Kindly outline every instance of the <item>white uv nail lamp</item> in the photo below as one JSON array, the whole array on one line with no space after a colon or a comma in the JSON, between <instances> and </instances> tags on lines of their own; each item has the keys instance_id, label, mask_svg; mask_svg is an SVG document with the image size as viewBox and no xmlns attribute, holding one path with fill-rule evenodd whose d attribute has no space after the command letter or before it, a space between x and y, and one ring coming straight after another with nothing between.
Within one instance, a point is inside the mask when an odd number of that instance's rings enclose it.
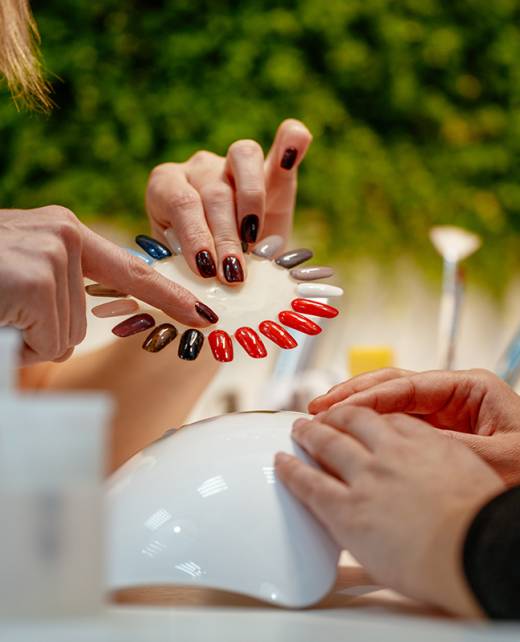
<instances>
[{"instance_id":1,"label":"white uv nail lamp","mask_svg":"<svg viewBox=\"0 0 520 642\"><path fill-rule=\"evenodd\" d=\"M301 414L292 412L248 412L222 416L198 422L169 433L124 464L109 480L109 581L111 590L140 586L176 585L209 587L243 594L284 607L300 608L315 604L328 593L334 583L340 550L317 520L292 496L275 476L273 462L276 451L286 451L316 466L290 438L291 423Z\"/></svg>"}]
</instances>

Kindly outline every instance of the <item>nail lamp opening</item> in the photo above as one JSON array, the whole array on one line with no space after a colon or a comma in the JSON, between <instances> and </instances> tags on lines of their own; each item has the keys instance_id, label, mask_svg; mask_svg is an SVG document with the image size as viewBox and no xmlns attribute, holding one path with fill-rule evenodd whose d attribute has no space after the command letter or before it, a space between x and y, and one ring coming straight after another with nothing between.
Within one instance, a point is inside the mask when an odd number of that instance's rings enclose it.
<instances>
[{"instance_id":1,"label":"nail lamp opening","mask_svg":"<svg viewBox=\"0 0 520 642\"><path fill-rule=\"evenodd\" d=\"M317 520L292 496L275 476L273 462L275 453L280 450L294 454L312 465L317 466L290 438L291 425L300 414L292 412L250 412L222 416L202 421L169 433L124 464L109 480L109 581L111 589L150 585L185 585L209 587L243 594L285 607L301 608L314 604L327 594L334 583L340 550Z\"/></svg>"}]
</instances>

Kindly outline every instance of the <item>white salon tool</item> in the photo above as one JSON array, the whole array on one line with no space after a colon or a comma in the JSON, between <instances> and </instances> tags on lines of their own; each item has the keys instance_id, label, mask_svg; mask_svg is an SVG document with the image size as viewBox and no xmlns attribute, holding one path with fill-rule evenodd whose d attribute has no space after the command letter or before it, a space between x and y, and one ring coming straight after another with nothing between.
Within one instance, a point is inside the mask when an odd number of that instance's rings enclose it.
<instances>
[{"instance_id":1,"label":"white salon tool","mask_svg":"<svg viewBox=\"0 0 520 642\"><path fill-rule=\"evenodd\" d=\"M317 520L293 497L276 477L273 466L274 454L279 451L291 453L310 463L309 457L290 439L291 426L299 414L288 412L252 412L221 416L192 424L167 435L128 461L110 478L108 498L110 521L109 537L110 587L116 589L149 585L187 585L209 587L240 593L285 607L303 607L316 603L329 592L334 582L340 550Z\"/></svg>"},{"instance_id":2,"label":"white salon tool","mask_svg":"<svg viewBox=\"0 0 520 642\"><path fill-rule=\"evenodd\" d=\"M455 354L456 338L463 296L463 284L459 266L460 262L467 258L481 247L480 237L464 229L453 226L435 226L430 231L430 239L437 251L443 259L443 283L439 319L438 342L438 367L442 369L452 369Z\"/></svg>"}]
</instances>

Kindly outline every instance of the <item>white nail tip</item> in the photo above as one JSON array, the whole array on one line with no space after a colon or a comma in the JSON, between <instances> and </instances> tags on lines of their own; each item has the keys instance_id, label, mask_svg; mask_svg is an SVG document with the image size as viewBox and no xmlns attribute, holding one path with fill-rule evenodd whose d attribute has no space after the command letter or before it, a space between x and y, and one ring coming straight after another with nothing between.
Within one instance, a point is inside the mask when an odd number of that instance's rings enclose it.
<instances>
[{"instance_id":1,"label":"white nail tip","mask_svg":"<svg viewBox=\"0 0 520 642\"><path fill-rule=\"evenodd\" d=\"M171 250L174 254L178 255L182 255L182 249L173 229L172 228L168 228L164 230L164 235Z\"/></svg>"},{"instance_id":2,"label":"white nail tip","mask_svg":"<svg viewBox=\"0 0 520 642\"><path fill-rule=\"evenodd\" d=\"M326 284L312 283L299 283L296 289L298 295L304 297L316 298L339 297L343 295L344 293L343 289L339 287Z\"/></svg>"}]
</instances>

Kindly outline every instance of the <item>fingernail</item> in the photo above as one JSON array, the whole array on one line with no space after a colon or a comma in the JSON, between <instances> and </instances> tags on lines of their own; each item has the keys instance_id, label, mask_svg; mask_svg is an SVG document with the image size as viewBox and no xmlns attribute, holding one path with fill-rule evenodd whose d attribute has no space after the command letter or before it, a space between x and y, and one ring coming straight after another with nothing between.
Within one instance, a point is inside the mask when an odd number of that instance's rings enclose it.
<instances>
[{"instance_id":1,"label":"fingernail","mask_svg":"<svg viewBox=\"0 0 520 642\"><path fill-rule=\"evenodd\" d=\"M120 298L128 295L112 288L97 283L85 286L86 293L92 296L103 297L118 297Z\"/></svg>"},{"instance_id":2,"label":"fingernail","mask_svg":"<svg viewBox=\"0 0 520 642\"><path fill-rule=\"evenodd\" d=\"M229 256L224 259L223 264L224 274L226 281L233 283L234 282L242 282L244 279L243 270L241 264L239 260L236 256Z\"/></svg>"},{"instance_id":3,"label":"fingernail","mask_svg":"<svg viewBox=\"0 0 520 642\"><path fill-rule=\"evenodd\" d=\"M279 325L272 321L269 320L259 323L259 329L261 333L280 347L284 349L291 349L297 347L297 342L292 335Z\"/></svg>"},{"instance_id":4,"label":"fingernail","mask_svg":"<svg viewBox=\"0 0 520 642\"><path fill-rule=\"evenodd\" d=\"M312 281L331 277L334 275L334 271L331 267L314 266L309 267L304 267L292 269L289 274L295 279L305 281Z\"/></svg>"},{"instance_id":5,"label":"fingernail","mask_svg":"<svg viewBox=\"0 0 520 642\"><path fill-rule=\"evenodd\" d=\"M182 254L182 249L180 243L177 238L173 229L172 228L168 228L164 230L164 235L171 250L173 254L178 255Z\"/></svg>"},{"instance_id":6,"label":"fingernail","mask_svg":"<svg viewBox=\"0 0 520 642\"><path fill-rule=\"evenodd\" d=\"M165 323L156 327L148 336L145 340L142 346L144 350L153 353L159 352L175 339L178 333L177 329L171 324Z\"/></svg>"},{"instance_id":7,"label":"fingernail","mask_svg":"<svg viewBox=\"0 0 520 642\"><path fill-rule=\"evenodd\" d=\"M241 327L236 330L235 337L239 343L252 358L263 358L267 356L267 351L262 341L256 332L252 328L246 327Z\"/></svg>"},{"instance_id":8,"label":"fingernail","mask_svg":"<svg viewBox=\"0 0 520 642\"><path fill-rule=\"evenodd\" d=\"M336 286L326 284L310 283L299 283L296 289L298 295L302 297L311 297L321 298L338 297L343 295L343 289Z\"/></svg>"},{"instance_id":9,"label":"fingernail","mask_svg":"<svg viewBox=\"0 0 520 642\"><path fill-rule=\"evenodd\" d=\"M253 254L262 258L271 259L277 254L279 250L283 247L284 241L283 237L278 235L270 235L262 240L255 246L253 250Z\"/></svg>"},{"instance_id":10,"label":"fingernail","mask_svg":"<svg viewBox=\"0 0 520 642\"><path fill-rule=\"evenodd\" d=\"M308 420L304 418L299 418L294 422L292 426L292 431L297 430L302 426L308 422Z\"/></svg>"},{"instance_id":11,"label":"fingernail","mask_svg":"<svg viewBox=\"0 0 520 642\"><path fill-rule=\"evenodd\" d=\"M196 254L196 262L198 270L202 277L206 278L210 278L216 276L216 266L211 253L206 250L202 250Z\"/></svg>"},{"instance_id":12,"label":"fingernail","mask_svg":"<svg viewBox=\"0 0 520 642\"><path fill-rule=\"evenodd\" d=\"M282 324L309 335L317 335L322 331L321 327L303 315L296 312L288 311L281 311L278 316L279 319Z\"/></svg>"},{"instance_id":13,"label":"fingernail","mask_svg":"<svg viewBox=\"0 0 520 642\"><path fill-rule=\"evenodd\" d=\"M202 333L195 329L188 329L183 334L179 344L178 355L180 359L191 361L195 360L198 357L204 342L204 337Z\"/></svg>"},{"instance_id":14,"label":"fingernail","mask_svg":"<svg viewBox=\"0 0 520 642\"><path fill-rule=\"evenodd\" d=\"M110 301L100 305L96 306L91 310L94 315L99 318L104 318L127 315L138 311L139 305L134 299L122 299L114 301Z\"/></svg>"},{"instance_id":15,"label":"fingernail","mask_svg":"<svg viewBox=\"0 0 520 642\"><path fill-rule=\"evenodd\" d=\"M148 255L157 260L161 260L172 256L171 251L164 245L155 239L147 235L141 234L135 237L135 241Z\"/></svg>"},{"instance_id":16,"label":"fingernail","mask_svg":"<svg viewBox=\"0 0 520 642\"><path fill-rule=\"evenodd\" d=\"M289 170L293 167L297 157L298 152L295 147L289 147L284 151L280 165L284 169Z\"/></svg>"},{"instance_id":17,"label":"fingernail","mask_svg":"<svg viewBox=\"0 0 520 642\"><path fill-rule=\"evenodd\" d=\"M145 313L136 315L125 320L118 324L112 329L112 333L119 337L127 337L146 330L154 326L156 321L154 319L150 314Z\"/></svg>"},{"instance_id":18,"label":"fingernail","mask_svg":"<svg viewBox=\"0 0 520 642\"><path fill-rule=\"evenodd\" d=\"M339 313L338 309L332 306L316 301L305 299L296 299L291 302L292 309L297 312L325 318L335 318Z\"/></svg>"},{"instance_id":19,"label":"fingernail","mask_svg":"<svg viewBox=\"0 0 520 642\"><path fill-rule=\"evenodd\" d=\"M215 359L220 362L229 362L233 360L234 354L231 337L226 332L219 330L210 333L208 340Z\"/></svg>"},{"instance_id":20,"label":"fingernail","mask_svg":"<svg viewBox=\"0 0 520 642\"><path fill-rule=\"evenodd\" d=\"M249 245L247 242L243 241L241 241L241 248L244 253L248 253L249 249Z\"/></svg>"},{"instance_id":21,"label":"fingernail","mask_svg":"<svg viewBox=\"0 0 520 642\"><path fill-rule=\"evenodd\" d=\"M313 253L310 249L304 248L300 248L295 250L289 251L283 254L277 258L275 262L282 267L287 268L291 268L296 266L308 260L313 257Z\"/></svg>"},{"instance_id":22,"label":"fingernail","mask_svg":"<svg viewBox=\"0 0 520 642\"><path fill-rule=\"evenodd\" d=\"M132 248L125 248L127 252L140 259L149 265L151 265L154 263L154 259L150 256L147 255Z\"/></svg>"},{"instance_id":23,"label":"fingernail","mask_svg":"<svg viewBox=\"0 0 520 642\"><path fill-rule=\"evenodd\" d=\"M290 455L286 454L287 453L278 452L275 456L275 465L282 465L289 462L291 459Z\"/></svg>"},{"instance_id":24,"label":"fingernail","mask_svg":"<svg viewBox=\"0 0 520 642\"><path fill-rule=\"evenodd\" d=\"M200 316L211 323L216 323L219 319L218 315L208 306L201 302L197 302L195 305L195 309Z\"/></svg>"},{"instance_id":25,"label":"fingernail","mask_svg":"<svg viewBox=\"0 0 520 642\"><path fill-rule=\"evenodd\" d=\"M242 219L241 226L241 238L243 242L248 243L255 243L257 239L259 228L259 217L254 214L249 214Z\"/></svg>"}]
</instances>

